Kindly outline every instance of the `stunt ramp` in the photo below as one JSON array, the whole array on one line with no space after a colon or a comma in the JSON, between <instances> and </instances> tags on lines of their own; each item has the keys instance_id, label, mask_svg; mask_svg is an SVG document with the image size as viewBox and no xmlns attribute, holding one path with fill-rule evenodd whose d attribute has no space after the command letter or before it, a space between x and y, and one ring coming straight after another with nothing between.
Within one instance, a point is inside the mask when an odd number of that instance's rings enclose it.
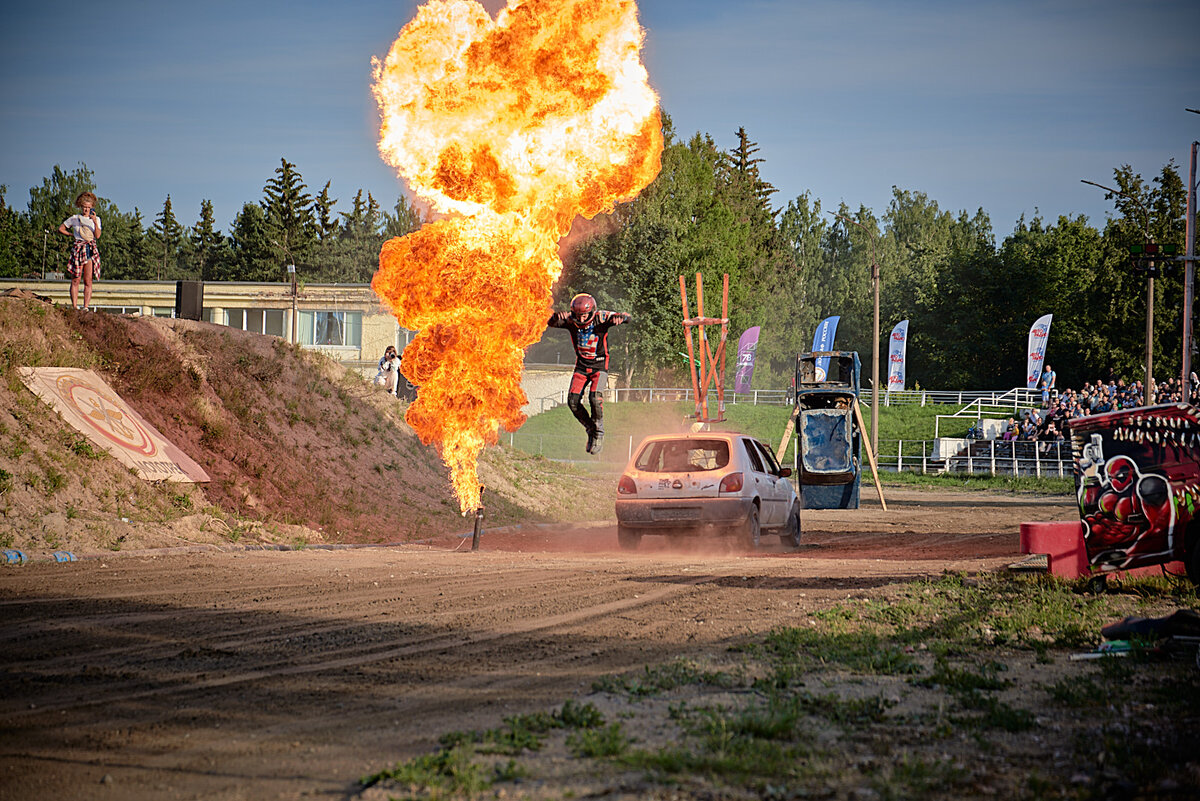
<instances>
[{"instance_id":1,"label":"stunt ramp","mask_svg":"<svg viewBox=\"0 0 1200 801\"><path fill-rule=\"evenodd\" d=\"M32 392L57 411L62 418L90 441L136 472L139 477L147 481L208 482L210 478L203 468L167 439L130 407L93 371L74 368L37 368L21 367L19 371L23 382Z\"/></svg>"}]
</instances>

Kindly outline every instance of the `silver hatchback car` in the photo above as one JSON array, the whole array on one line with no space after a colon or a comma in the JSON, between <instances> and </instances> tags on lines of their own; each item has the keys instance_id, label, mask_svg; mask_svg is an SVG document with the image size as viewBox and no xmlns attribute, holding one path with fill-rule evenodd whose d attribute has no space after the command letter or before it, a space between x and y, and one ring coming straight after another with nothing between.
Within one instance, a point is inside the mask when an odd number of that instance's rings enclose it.
<instances>
[{"instance_id":1,"label":"silver hatchback car","mask_svg":"<svg viewBox=\"0 0 1200 801\"><path fill-rule=\"evenodd\" d=\"M800 545L802 499L790 479L792 469L780 467L769 447L749 436L725 432L706 432L690 434L648 436L639 446L618 482L616 506L620 547L635 550L644 534L684 536L712 533L737 536L746 547L757 548L763 532L778 534L786 546Z\"/></svg>"}]
</instances>

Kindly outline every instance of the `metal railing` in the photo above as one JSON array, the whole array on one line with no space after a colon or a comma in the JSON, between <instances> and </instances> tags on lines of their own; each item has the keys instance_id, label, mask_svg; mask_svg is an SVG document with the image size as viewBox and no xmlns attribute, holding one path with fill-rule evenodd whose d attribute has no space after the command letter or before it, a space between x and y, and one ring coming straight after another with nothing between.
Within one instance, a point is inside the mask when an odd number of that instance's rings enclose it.
<instances>
[{"instance_id":1,"label":"metal railing","mask_svg":"<svg viewBox=\"0 0 1200 801\"><path fill-rule=\"evenodd\" d=\"M877 458L880 469L891 472L916 472L924 474L961 473L976 475L1050 476L1067 477L1072 476L1073 464L1070 443L1066 441L1009 441L992 439L971 441L957 453L941 458L937 458L933 440L880 440L880 453Z\"/></svg>"},{"instance_id":2,"label":"metal railing","mask_svg":"<svg viewBox=\"0 0 1200 801\"><path fill-rule=\"evenodd\" d=\"M1069 442L1040 442L989 440L973 441L955 454L937 458L933 440L880 440L879 469L884 472L912 472L924 474L949 473L979 475L1053 476L1068 477L1072 475L1072 456ZM628 435L606 437L604 451L598 456L587 455L584 449L585 439L582 431L579 435L531 434L520 432L504 432L500 439L501 446L511 447L555 461L587 465L606 470L619 470L627 463L639 441ZM794 463L794 447L790 442L782 463Z\"/></svg>"},{"instance_id":3,"label":"metal railing","mask_svg":"<svg viewBox=\"0 0 1200 801\"><path fill-rule=\"evenodd\" d=\"M963 405L979 403L986 407L1005 410L1012 414L1021 409L1036 406L1040 397L1037 391L1020 388L1001 391L954 390L950 391L918 390L886 391L880 395L881 406L948 404ZM631 387L606 390L605 399L609 402L677 402L693 400L693 390L689 387L670 388L656 387ZM785 406L793 404L794 395L789 389L763 389L742 393L727 391L725 397L727 405L743 404ZM565 404L567 392L565 387L557 393L536 399L539 412ZM869 393L864 391L859 400L869 407ZM715 393L709 393L709 404L715 403Z\"/></svg>"},{"instance_id":4,"label":"metal railing","mask_svg":"<svg viewBox=\"0 0 1200 801\"><path fill-rule=\"evenodd\" d=\"M998 415L1002 417L1016 416L1019 410L1040 407L1040 391L1021 388L1016 388L992 397L981 396L974 399L953 414L935 416L935 437L940 436L940 427L943 419L960 419L964 418L980 420Z\"/></svg>"}]
</instances>

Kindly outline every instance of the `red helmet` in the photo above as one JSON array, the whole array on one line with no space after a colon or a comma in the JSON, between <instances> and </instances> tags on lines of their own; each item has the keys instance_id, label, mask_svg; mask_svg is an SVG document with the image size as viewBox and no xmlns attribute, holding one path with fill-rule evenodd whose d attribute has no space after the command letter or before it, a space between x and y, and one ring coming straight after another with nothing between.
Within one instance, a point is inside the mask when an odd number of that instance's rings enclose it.
<instances>
[{"instance_id":1,"label":"red helmet","mask_svg":"<svg viewBox=\"0 0 1200 801\"><path fill-rule=\"evenodd\" d=\"M589 294L580 293L574 296L571 303L571 315L576 322L585 325L590 322L596 312L597 306L595 299Z\"/></svg>"}]
</instances>

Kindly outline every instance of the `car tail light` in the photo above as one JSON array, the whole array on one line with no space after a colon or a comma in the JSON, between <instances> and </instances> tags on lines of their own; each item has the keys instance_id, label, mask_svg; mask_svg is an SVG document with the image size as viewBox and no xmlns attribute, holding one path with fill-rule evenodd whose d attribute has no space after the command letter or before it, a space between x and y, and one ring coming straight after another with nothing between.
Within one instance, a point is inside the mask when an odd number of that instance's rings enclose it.
<instances>
[{"instance_id":1,"label":"car tail light","mask_svg":"<svg viewBox=\"0 0 1200 801\"><path fill-rule=\"evenodd\" d=\"M739 492L743 488L744 480L743 473L739 472L729 474L722 478L719 487L719 492Z\"/></svg>"},{"instance_id":2,"label":"car tail light","mask_svg":"<svg viewBox=\"0 0 1200 801\"><path fill-rule=\"evenodd\" d=\"M618 485L618 494L625 495L632 495L637 494L636 484L632 478L627 475L623 475L620 479Z\"/></svg>"}]
</instances>

